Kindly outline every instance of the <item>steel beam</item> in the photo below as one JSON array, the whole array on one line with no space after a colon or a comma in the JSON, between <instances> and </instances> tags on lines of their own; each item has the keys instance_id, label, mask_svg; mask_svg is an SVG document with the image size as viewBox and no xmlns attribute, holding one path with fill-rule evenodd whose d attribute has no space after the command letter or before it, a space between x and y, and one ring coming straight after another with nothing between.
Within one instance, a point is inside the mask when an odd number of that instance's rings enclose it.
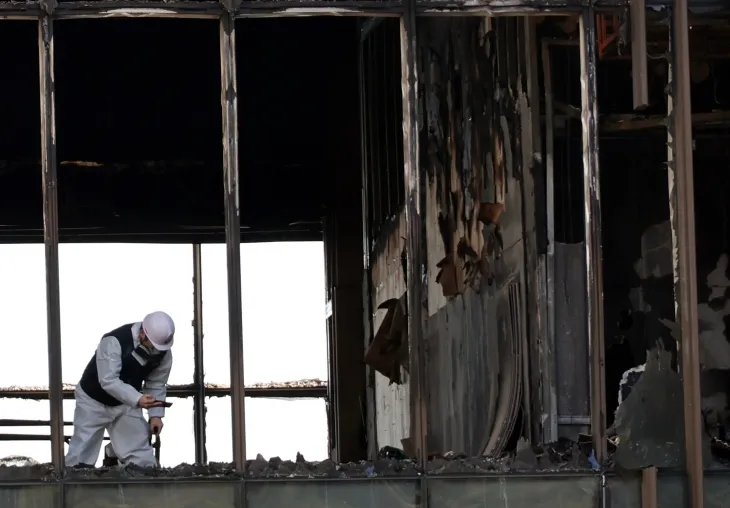
<instances>
[{"instance_id":1,"label":"steel beam","mask_svg":"<svg viewBox=\"0 0 730 508\"><path fill-rule=\"evenodd\" d=\"M214 19L220 16L222 10L218 2L186 0L174 0L167 2L156 0L99 0L95 1L74 1L60 3L54 15L55 19L128 18L179 18ZM262 18L319 16L398 17L402 11L404 3L399 0L336 0L328 1L306 0L261 0L243 2L236 10L236 18ZM443 17L464 16L496 16L563 15L581 12L585 7L585 2L565 0L542 0L535 2L528 0L514 2L486 1L478 5L438 0L418 0L416 10L419 16ZM20 2L0 1L0 19L37 19L41 14L40 2ZM623 1L605 7L611 11L624 6L627 2Z\"/></svg>"},{"instance_id":2,"label":"steel beam","mask_svg":"<svg viewBox=\"0 0 730 508\"><path fill-rule=\"evenodd\" d=\"M266 386L255 386L245 387L245 398L277 398L281 399L316 398L327 398L327 384L308 386L288 386L284 383L280 385ZM49 393L47 389L39 388L26 388L24 389L12 389L0 390L0 399L49 400ZM193 383L187 385L169 385L167 393L169 397L182 398L195 397L201 389ZM205 390L205 397L221 397L230 396L232 392L231 388L226 386L206 385ZM74 389L67 386L62 392L63 399L74 399Z\"/></svg>"},{"instance_id":3,"label":"steel beam","mask_svg":"<svg viewBox=\"0 0 730 508\"><path fill-rule=\"evenodd\" d=\"M555 230L554 177L554 105L553 101L550 50L550 41L544 40L542 44L542 64L544 87L545 117L545 146L546 224L547 248L545 256L546 294L545 310L546 321L544 331L545 346L542 351L543 401L543 441L548 442L555 442L558 438L557 389L555 349L555 306L554 302L555 286L554 276L555 266Z\"/></svg>"},{"instance_id":4,"label":"steel beam","mask_svg":"<svg viewBox=\"0 0 730 508\"><path fill-rule=\"evenodd\" d=\"M194 329L194 383L196 387L196 392L194 396L194 423L195 445L195 459L197 464L207 464L206 439L206 418L204 368L203 325L202 273L202 256L200 244L193 244L193 281L194 315L193 321Z\"/></svg>"},{"instance_id":5,"label":"steel beam","mask_svg":"<svg viewBox=\"0 0 730 508\"><path fill-rule=\"evenodd\" d=\"M53 21L49 13L43 13L38 22L39 70L40 74L41 154L43 190L43 204L46 281L49 389L52 456L52 461L56 471L62 471L64 467L64 432L63 409L62 356L60 310L59 238L57 175L55 117L54 48Z\"/></svg>"},{"instance_id":6,"label":"steel beam","mask_svg":"<svg viewBox=\"0 0 730 508\"><path fill-rule=\"evenodd\" d=\"M227 12L220 17L221 99L222 113L224 191L225 209L229 326L230 367L231 385L232 429L233 458L236 469L241 471L245 470L246 452L245 425L245 396L242 321L242 306L240 252L240 222L238 152L238 124L235 43L235 19L233 13Z\"/></svg>"},{"instance_id":7,"label":"steel beam","mask_svg":"<svg viewBox=\"0 0 730 508\"><path fill-rule=\"evenodd\" d=\"M641 504L641 508L658 508L657 485L658 471L656 467L650 467L642 470Z\"/></svg>"},{"instance_id":8,"label":"steel beam","mask_svg":"<svg viewBox=\"0 0 730 508\"><path fill-rule=\"evenodd\" d=\"M428 459L427 436L427 392L424 330L425 320L428 316L426 265L425 194L419 159L418 87L416 13L416 0L406 0L400 22L401 78L403 121L404 175L405 189L405 213L407 233L407 296L409 348L410 400L411 417L410 436L420 466L425 472Z\"/></svg>"},{"instance_id":9,"label":"steel beam","mask_svg":"<svg viewBox=\"0 0 730 508\"><path fill-rule=\"evenodd\" d=\"M649 105L648 74L647 38L646 27L646 9L645 0L631 0L630 5L631 47L633 94L633 107L635 110L642 109Z\"/></svg>"},{"instance_id":10,"label":"steel beam","mask_svg":"<svg viewBox=\"0 0 730 508\"><path fill-rule=\"evenodd\" d=\"M372 304L372 278L370 262L371 241L370 234L369 210L370 202L369 182L370 160L368 136L368 126L369 118L367 114L370 105L366 95L366 59L364 54L366 38L375 26L379 26L380 22L377 18L363 22L361 26L361 35L358 53L359 60L358 69L359 103L360 111L361 161L362 248L363 252L363 278L362 282L363 312L363 333L364 337L363 350L367 349L373 337ZM366 364L366 426L367 456L368 460L376 460L378 452L376 405L376 378L375 370Z\"/></svg>"},{"instance_id":11,"label":"steel beam","mask_svg":"<svg viewBox=\"0 0 730 508\"><path fill-rule=\"evenodd\" d=\"M676 319L679 324L680 336L678 347L681 354L681 370L683 382L685 441L691 508L702 508L704 504L703 481L703 459L701 409L697 291L693 159L693 148L690 87L689 29L687 0L675 0L671 35L670 96L668 111L671 118L668 144L669 150L668 179L673 251L673 261Z\"/></svg>"},{"instance_id":12,"label":"steel beam","mask_svg":"<svg viewBox=\"0 0 730 508\"><path fill-rule=\"evenodd\" d=\"M595 22L596 15L594 9L586 9L580 16L581 115L584 180L586 260L586 271L588 314L588 335L590 359L591 417L591 430L596 458L600 464L605 460L607 453L606 430L606 406L603 289L601 207L599 157L599 144L596 71L597 57Z\"/></svg>"}]
</instances>

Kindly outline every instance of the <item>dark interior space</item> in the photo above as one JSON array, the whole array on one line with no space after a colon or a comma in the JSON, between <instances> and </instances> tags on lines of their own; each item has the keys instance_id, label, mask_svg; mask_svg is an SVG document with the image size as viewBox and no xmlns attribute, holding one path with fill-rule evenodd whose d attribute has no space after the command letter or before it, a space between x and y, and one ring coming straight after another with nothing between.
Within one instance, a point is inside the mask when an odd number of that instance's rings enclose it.
<instances>
[{"instance_id":1,"label":"dark interior space","mask_svg":"<svg viewBox=\"0 0 730 508\"><path fill-rule=\"evenodd\" d=\"M115 20L63 20L55 26L55 69L60 241L224 242L219 30L218 21L171 19ZM240 201L242 241L321 240L321 221L335 186L329 183L338 163L331 151L359 154L360 140L356 122L338 125L341 115L358 116L356 19L291 19L239 20L236 26ZM3 71L0 82L4 96L0 137L0 243L42 242L42 189L40 165L40 123L38 77L37 26L31 22L4 22L1 34Z\"/></svg>"},{"instance_id":2,"label":"dark interior space","mask_svg":"<svg viewBox=\"0 0 730 508\"><path fill-rule=\"evenodd\" d=\"M625 370L644 364L647 350L660 342L665 349L673 352L675 369L677 363L675 339L666 323L675 321L669 211L667 130L660 125L656 128L621 132L600 131L600 156L607 405L607 424L612 425L618 402L619 383ZM698 298L700 309L700 334L709 329L718 332L721 341L727 343L726 327L730 322L730 310L724 310L729 291L708 286L708 276L718 268L726 278L728 269L719 260L723 254L729 255L730 178L725 168L730 164L730 127L717 122L713 125L696 123L693 128ZM579 120L556 107L555 152L555 236L557 242L576 243L584 241L583 163L581 141L582 127ZM730 62L718 56L727 46L728 36L722 37L717 28L697 26L691 41L692 112L696 114L730 109ZM609 48L598 62L598 108L603 123L609 115L633 115L630 50L613 53ZM554 100L578 108L581 102L579 53L577 46L557 46L550 50ZM662 55L667 49L665 27L650 28L648 80L650 105L636 115L666 115L667 62ZM708 369L720 370L720 378L727 378L727 365L704 365ZM714 388L703 385L703 397L710 395ZM556 32L556 28L542 27L546 33Z\"/></svg>"}]
</instances>

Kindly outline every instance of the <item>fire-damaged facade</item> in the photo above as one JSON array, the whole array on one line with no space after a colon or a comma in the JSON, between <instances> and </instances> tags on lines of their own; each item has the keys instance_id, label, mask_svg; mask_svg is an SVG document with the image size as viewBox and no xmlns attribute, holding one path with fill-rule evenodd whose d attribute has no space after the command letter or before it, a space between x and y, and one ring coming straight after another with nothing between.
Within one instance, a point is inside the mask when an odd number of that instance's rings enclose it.
<instances>
[{"instance_id":1,"label":"fire-damaged facade","mask_svg":"<svg viewBox=\"0 0 730 508\"><path fill-rule=\"evenodd\" d=\"M9 117L24 107L41 120L27 153L10 141L0 146L0 243L43 242L46 248L49 390L2 395L49 399L53 464L26 468L0 467L0 502L4 506L86 507L93 497L105 506L154 506L174 498L178 506L283 506L298 502L332 506L422 506L721 507L730 488L730 293L728 207L730 147L730 12L724 2L684 0L378 1L45 1L0 3L0 25L33 24L38 45L12 66L38 65L38 86L6 108ZM64 398L73 396L61 379L59 242L180 242L193 244L194 275L200 279L200 244L225 241L227 254L231 386L208 387L202 373L202 323L195 318L195 380L170 392L195 399L196 466L155 471L64 471ZM244 386L240 262L241 241L325 240L329 383L264 388ZM109 65L106 44L88 42L120 35L106 26L83 41L63 25L111 23L97 18L136 18L113 23L151 23L162 17L169 26L202 19L216 27L209 40L217 50L200 58L199 67L220 61L220 85L196 84L195 92L216 102L216 113L202 119L191 96L166 89L143 108L167 107L177 123L217 123L212 156L203 155L207 127L187 137L136 123L120 134L92 113L67 113L88 94L94 97L89 111L119 108L113 92L100 87L62 84L92 71L75 61L87 49L100 67L135 68L123 46ZM247 396L324 397L328 406L330 460L319 462L266 460L246 446L245 400ZM205 464L205 397L231 395L234 464ZM151 24L146 36L170 49L194 36L195 29L172 42ZM137 131L162 139L141 147L112 140ZM141 187L170 189L156 205ZM124 193L138 192L146 207L133 206ZM87 121L86 134L63 137ZM196 284L196 316L203 299ZM9 35L3 46L23 44Z\"/></svg>"}]
</instances>

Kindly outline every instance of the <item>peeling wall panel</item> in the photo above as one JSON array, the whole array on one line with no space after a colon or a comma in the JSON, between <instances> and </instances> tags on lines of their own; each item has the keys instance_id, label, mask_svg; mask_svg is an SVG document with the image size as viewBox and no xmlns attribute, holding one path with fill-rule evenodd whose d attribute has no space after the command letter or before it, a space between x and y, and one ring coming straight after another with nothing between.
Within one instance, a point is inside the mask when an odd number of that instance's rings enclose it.
<instances>
[{"instance_id":1,"label":"peeling wall panel","mask_svg":"<svg viewBox=\"0 0 730 508\"><path fill-rule=\"evenodd\" d=\"M516 61L518 30L507 30L516 20L486 20L482 18L458 18L454 19L421 19L419 25L422 98L421 160L427 175L427 213L429 316L426 332L428 352L429 440L434 452L456 451L479 456L487 449L500 450L514 426L522 400L527 344L524 310L524 259L521 178L523 165L521 119L517 99L522 91L510 88L522 85L516 65L497 65L499 51L507 53L506 63ZM452 269L452 280L446 280L446 268ZM497 34L510 39L497 44ZM495 215L485 215L484 210L499 210Z\"/></svg>"},{"instance_id":2,"label":"peeling wall panel","mask_svg":"<svg viewBox=\"0 0 730 508\"><path fill-rule=\"evenodd\" d=\"M372 298L373 320L373 329L377 331L386 314L386 310L378 310L378 306L389 299L402 297L406 289L401 257L405 244L406 229L405 214L401 211L390 228L387 236L378 245L378 250L371 255ZM375 373L375 391L377 444L379 448L387 445L401 447L401 440L408 437L410 425L410 412L408 375L401 368L401 374L404 384L390 384L389 380L380 373Z\"/></svg>"}]
</instances>

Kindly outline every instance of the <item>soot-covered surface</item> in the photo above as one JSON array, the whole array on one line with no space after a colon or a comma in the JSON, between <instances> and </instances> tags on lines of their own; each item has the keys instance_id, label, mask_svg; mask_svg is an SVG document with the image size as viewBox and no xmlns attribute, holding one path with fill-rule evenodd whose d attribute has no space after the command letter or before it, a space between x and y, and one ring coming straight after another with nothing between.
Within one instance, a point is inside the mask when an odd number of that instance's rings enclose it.
<instances>
[{"instance_id":1,"label":"soot-covered surface","mask_svg":"<svg viewBox=\"0 0 730 508\"><path fill-rule=\"evenodd\" d=\"M224 224L219 39L218 22L204 20L156 19L96 19L59 22L55 32L55 71L59 212L62 241L99 241L103 235L116 235L116 241L222 241ZM295 230L294 240L321 238L321 220L331 165L330 149L359 151L359 135L335 125L333 111L359 114L357 101L340 91L358 87L354 67L357 63L355 19L238 20L237 45L240 197L242 241L278 240ZM0 63L5 70L0 79L0 242L42 241L42 214L37 29L33 23L4 22L0 38ZM166 239L154 238L164 231Z\"/></svg>"}]
</instances>

